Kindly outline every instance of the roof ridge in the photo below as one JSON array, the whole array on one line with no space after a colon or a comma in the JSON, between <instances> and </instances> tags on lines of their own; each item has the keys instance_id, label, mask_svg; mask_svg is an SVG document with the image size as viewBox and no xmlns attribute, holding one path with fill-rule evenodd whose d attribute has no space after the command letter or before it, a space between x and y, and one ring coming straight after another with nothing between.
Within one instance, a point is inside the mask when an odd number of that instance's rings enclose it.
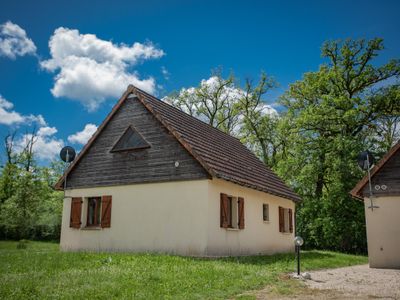
<instances>
[{"instance_id":1,"label":"roof ridge","mask_svg":"<svg viewBox=\"0 0 400 300\"><path fill-rule=\"evenodd\" d=\"M249 150L240 140L240 139L229 134L193 116L185 112L185 111L181 110L174 106L169 104L158 98L136 87L132 87L140 93L142 93L156 101L157 101L163 105L164 107L168 107L173 109L177 112L181 114L184 114L200 124L206 125L208 127L212 130L216 131L223 134L226 138L235 140L237 142L242 146L244 146L244 147L248 153L249 154L253 155L255 154Z\"/></svg>"},{"instance_id":2,"label":"roof ridge","mask_svg":"<svg viewBox=\"0 0 400 300\"><path fill-rule=\"evenodd\" d=\"M182 110L181 110L174 106L169 104L162 100L138 88L133 86L134 90L136 90L144 94L149 97L150 97L154 100L159 101L163 105L173 109L180 113L184 113L187 116L191 118L197 122L201 122L200 123L205 125L211 129L212 130L217 131L225 135L231 139L234 139L240 142L240 139L225 132L218 128L214 127L211 125L189 114Z\"/></svg>"}]
</instances>

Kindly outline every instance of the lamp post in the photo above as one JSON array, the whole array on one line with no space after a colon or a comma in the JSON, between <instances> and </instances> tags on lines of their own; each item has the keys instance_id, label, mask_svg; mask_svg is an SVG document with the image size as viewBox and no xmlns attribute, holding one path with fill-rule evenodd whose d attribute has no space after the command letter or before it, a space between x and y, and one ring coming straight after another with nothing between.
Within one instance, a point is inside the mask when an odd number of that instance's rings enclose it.
<instances>
[{"instance_id":1,"label":"lamp post","mask_svg":"<svg viewBox=\"0 0 400 300\"><path fill-rule=\"evenodd\" d=\"M300 276L300 247L303 245L304 241L300 236L296 236L294 240L295 247L297 258L297 275Z\"/></svg>"}]
</instances>

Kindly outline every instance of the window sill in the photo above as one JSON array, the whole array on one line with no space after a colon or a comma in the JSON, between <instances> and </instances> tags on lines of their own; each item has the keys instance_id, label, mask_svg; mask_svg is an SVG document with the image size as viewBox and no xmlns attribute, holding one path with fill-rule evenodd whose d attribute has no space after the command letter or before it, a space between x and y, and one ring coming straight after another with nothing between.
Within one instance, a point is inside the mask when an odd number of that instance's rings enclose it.
<instances>
[{"instance_id":1,"label":"window sill","mask_svg":"<svg viewBox=\"0 0 400 300\"><path fill-rule=\"evenodd\" d=\"M281 232L282 234L287 235L291 235L294 233L288 232Z\"/></svg>"},{"instance_id":2,"label":"window sill","mask_svg":"<svg viewBox=\"0 0 400 300\"><path fill-rule=\"evenodd\" d=\"M87 227L82 227L81 230L100 230L103 228L99 226L85 226Z\"/></svg>"},{"instance_id":3,"label":"window sill","mask_svg":"<svg viewBox=\"0 0 400 300\"><path fill-rule=\"evenodd\" d=\"M241 229L237 228L226 228L227 231L238 231Z\"/></svg>"},{"instance_id":4,"label":"window sill","mask_svg":"<svg viewBox=\"0 0 400 300\"><path fill-rule=\"evenodd\" d=\"M268 224L271 222L269 221L263 221L263 223Z\"/></svg>"}]
</instances>

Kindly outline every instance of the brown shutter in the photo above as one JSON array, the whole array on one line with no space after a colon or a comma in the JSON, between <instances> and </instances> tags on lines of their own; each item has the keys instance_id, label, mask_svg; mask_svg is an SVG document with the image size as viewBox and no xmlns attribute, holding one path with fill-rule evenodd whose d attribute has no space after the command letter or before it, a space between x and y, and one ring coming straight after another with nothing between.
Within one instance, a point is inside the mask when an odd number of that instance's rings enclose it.
<instances>
[{"instance_id":1,"label":"brown shutter","mask_svg":"<svg viewBox=\"0 0 400 300\"><path fill-rule=\"evenodd\" d=\"M284 232L284 208L280 207L279 208L279 232Z\"/></svg>"},{"instance_id":2,"label":"brown shutter","mask_svg":"<svg viewBox=\"0 0 400 300\"><path fill-rule=\"evenodd\" d=\"M79 229L81 225L81 216L82 202L82 198L80 197L73 197L71 200L71 204L70 223L70 227L73 228L77 228Z\"/></svg>"},{"instance_id":3,"label":"brown shutter","mask_svg":"<svg viewBox=\"0 0 400 300\"><path fill-rule=\"evenodd\" d=\"M104 196L102 197L101 214L101 227L106 228L112 227L111 226L111 214L112 200L112 196Z\"/></svg>"},{"instance_id":4,"label":"brown shutter","mask_svg":"<svg viewBox=\"0 0 400 300\"><path fill-rule=\"evenodd\" d=\"M228 218L228 196L225 194L221 193L220 196L220 227L223 228L228 228L229 223Z\"/></svg>"},{"instance_id":5,"label":"brown shutter","mask_svg":"<svg viewBox=\"0 0 400 300\"><path fill-rule=\"evenodd\" d=\"M292 213L292 209L289 209L289 227L290 233L293 233L293 220Z\"/></svg>"},{"instance_id":6,"label":"brown shutter","mask_svg":"<svg viewBox=\"0 0 400 300\"><path fill-rule=\"evenodd\" d=\"M238 225L239 229L244 229L245 227L244 210L244 198L240 197L238 197L238 214L239 220Z\"/></svg>"}]
</instances>

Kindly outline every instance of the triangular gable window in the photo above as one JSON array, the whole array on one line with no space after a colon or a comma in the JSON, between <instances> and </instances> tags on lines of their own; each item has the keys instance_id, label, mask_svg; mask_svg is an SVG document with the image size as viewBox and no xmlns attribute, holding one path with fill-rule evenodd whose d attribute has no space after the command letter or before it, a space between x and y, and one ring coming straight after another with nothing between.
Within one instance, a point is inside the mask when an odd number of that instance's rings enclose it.
<instances>
[{"instance_id":1,"label":"triangular gable window","mask_svg":"<svg viewBox=\"0 0 400 300\"><path fill-rule=\"evenodd\" d=\"M142 149L149 148L150 146L138 132L131 126L127 128L123 134L119 139L110 152L124 151Z\"/></svg>"}]
</instances>

